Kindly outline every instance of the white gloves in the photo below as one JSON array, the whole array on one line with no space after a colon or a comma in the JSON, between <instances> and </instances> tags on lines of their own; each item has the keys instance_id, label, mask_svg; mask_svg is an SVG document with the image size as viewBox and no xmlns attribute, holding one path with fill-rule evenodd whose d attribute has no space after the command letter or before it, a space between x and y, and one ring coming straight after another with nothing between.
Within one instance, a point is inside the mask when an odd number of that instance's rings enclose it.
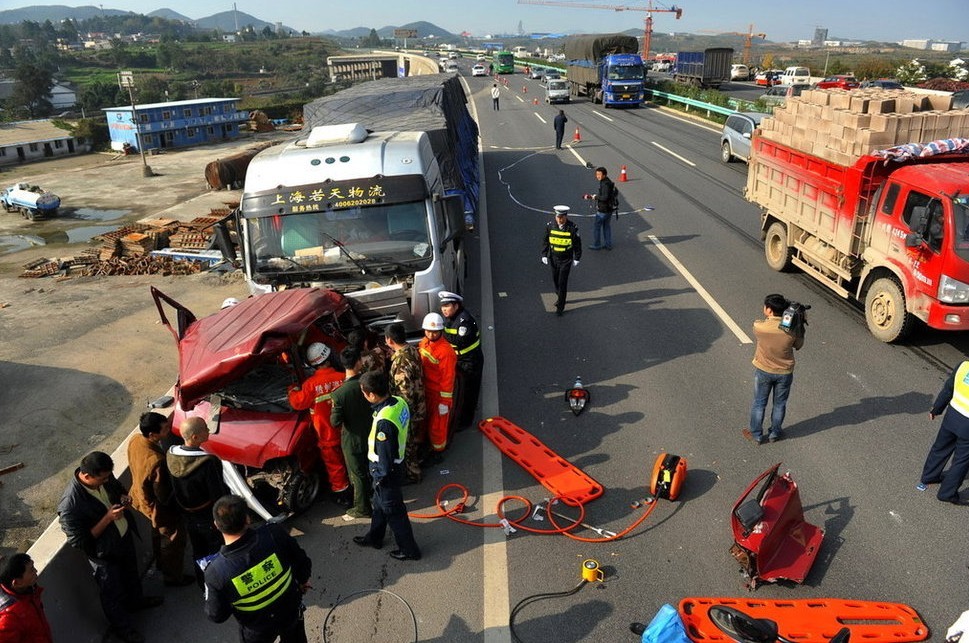
<instances>
[{"instance_id":1,"label":"white gloves","mask_svg":"<svg viewBox=\"0 0 969 643\"><path fill-rule=\"evenodd\" d=\"M579 265L579 261L577 260L573 260L572 264L573 266L574 267Z\"/></svg>"},{"instance_id":2,"label":"white gloves","mask_svg":"<svg viewBox=\"0 0 969 643\"><path fill-rule=\"evenodd\" d=\"M447 414L449 410L448 406L444 404L439 404L438 409L439 415L443 416Z\"/></svg>"},{"instance_id":3,"label":"white gloves","mask_svg":"<svg viewBox=\"0 0 969 643\"><path fill-rule=\"evenodd\" d=\"M961 614L957 621L947 630L946 637L947 641L958 641L966 631L969 630L969 609Z\"/></svg>"},{"instance_id":4,"label":"white gloves","mask_svg":"<svg viewBox=\"0 0 969 643\"><path fill-rule=\"evenodd\" d=\"M541 259L541 260L544 265L548 265L549 262L548 257L544 256Z\"/></svg>"}]
</instances>

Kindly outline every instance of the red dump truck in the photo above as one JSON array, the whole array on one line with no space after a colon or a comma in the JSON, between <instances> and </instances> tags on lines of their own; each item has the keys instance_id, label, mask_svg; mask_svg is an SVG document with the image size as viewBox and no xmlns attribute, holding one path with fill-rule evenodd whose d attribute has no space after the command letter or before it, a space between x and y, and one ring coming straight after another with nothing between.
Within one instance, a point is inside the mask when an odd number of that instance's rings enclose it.
<instances>
[{"instance_id":1,"label":"red dump truck","mask_svg":"<svg viewBox=\"0 0 969 643\"><path fill-rule=\"evenodd\" d=\"M762 229L767 263L778 272L796 266L842 296L863 302L867 324L872 334L884 342L899 342L920 320L934 329L969 330L969 154L943 151L930 157L902 156L894 158L871 155L858 155L851 164L841 164L769 139L758 131L754 136L745 198L762 206Z\"/></svg>"}]
</instances>

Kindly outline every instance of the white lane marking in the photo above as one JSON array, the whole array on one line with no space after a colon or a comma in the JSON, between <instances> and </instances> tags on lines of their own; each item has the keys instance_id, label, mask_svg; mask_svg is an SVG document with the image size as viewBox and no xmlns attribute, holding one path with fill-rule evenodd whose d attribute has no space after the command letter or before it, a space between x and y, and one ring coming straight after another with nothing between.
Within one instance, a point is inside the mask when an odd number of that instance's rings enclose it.
<instances>
[{"instance_id":1,"label":"white lane marking","mask_svg":"<svg viewBox=\"0 0 969 643\"><path fill-rule=\"evenodd\" d=\"M547 124L547 122L540 114L536 113L534 113L537 118L544 124Z\"/></svg>"},{"instance_id":2,"label":"white lane marking","mask_svg":"<svg viewBox=\"0 0 969 643\"><path fill-rule=\"evenodd\" d=\"M605 114L600 113L599 111L593 110L593 112L592 113L610 122L614 122L614 119L605 115Z\"/></svg>"},{"instance_id":3,"label":"white lane marking","mask_svg":"<svg viewBox=\"0 0 969 643\"><path fill-rule=\"evenodd\" d=\"M675 256L653 235L647 236L659 249L673 265L677 270L691 285L704 300L711 309L732 332L742 344L749 344L754 343L731 318L709 293Z\"/></svg>"},{"instance_id":4,"label":"white lane marking","mask_svg":"<svg viewBox=\"0 0 969 643\"><path fill-rule=\"evenodd\" d=\"M652 144L685 163L693 167L697 165L680 155L676 153L664 146L654 141L653 140Z\"/></svg>"},{"instance_id":5,"label":"white lane marking","mask_svg":"<svg viewBox=\"0 0 969 643\"><path fill-rule=\"evenodd\" d=\"M671 114L667 110L660 109L655 112L672 119L704 129L718 134L722 132L722 128L714 128L703 123L691 119L685 118Z\"/></svg>"}]
</instances>

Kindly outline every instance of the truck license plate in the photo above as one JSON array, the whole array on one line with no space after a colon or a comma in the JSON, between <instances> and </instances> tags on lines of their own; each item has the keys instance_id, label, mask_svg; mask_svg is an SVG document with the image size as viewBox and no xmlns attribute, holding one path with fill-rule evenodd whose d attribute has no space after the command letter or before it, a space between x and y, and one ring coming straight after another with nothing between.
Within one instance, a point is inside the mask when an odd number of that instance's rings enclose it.
<instances>
[{"instance_id":1,"label":"truck license plate","mask_svg":"<svg viewBox=\"0 0 969 643\"><path fill-rule=\"evenodd\" d=\"M624 99L630 99L631 97L631 95L627 94L623 94L622 97Z\"/></svg>"}]
</instances>

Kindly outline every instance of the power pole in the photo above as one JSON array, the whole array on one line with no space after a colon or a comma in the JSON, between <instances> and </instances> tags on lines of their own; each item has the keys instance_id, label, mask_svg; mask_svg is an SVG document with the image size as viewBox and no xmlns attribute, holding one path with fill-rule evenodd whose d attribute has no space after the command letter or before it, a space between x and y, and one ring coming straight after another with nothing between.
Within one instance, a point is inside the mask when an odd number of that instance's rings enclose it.
<instances>
[{"instance_id":1,"label":"power pole","mask_svg":"<svg viewBox=\"0 0 969 643\"><path fill-rule=\"evenodd\" d=\"M133 94L134 80L132 71L123 71L118 73L119 85L123 88L127 88L131 103L132 113L132 117L135 128L136 139L143 164L143 176L147 178L155 175L147 163L144 148L144 142L141 134L140 121L135 104Z\"/></svg>"}]
</instances>

